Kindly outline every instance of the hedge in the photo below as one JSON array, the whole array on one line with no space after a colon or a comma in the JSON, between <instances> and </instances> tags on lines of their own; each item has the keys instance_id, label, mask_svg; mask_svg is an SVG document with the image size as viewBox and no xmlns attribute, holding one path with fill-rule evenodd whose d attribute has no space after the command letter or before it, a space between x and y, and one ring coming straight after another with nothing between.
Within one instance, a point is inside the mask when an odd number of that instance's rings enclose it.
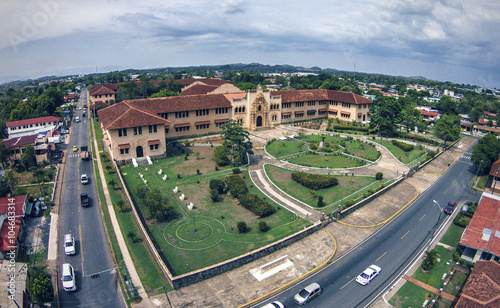
<instances>
[{"instance_id":1,"label":"hedge","mask_svg":"<svg viewBox=\"0 0 500 308\"><path fill-rule=\"evenodd\" d=\"M226 149L222 146L217 146L214 151L215 161L218 166L226 166L230 164L231 163L229 159L226 154L227 153Z\"/></svg>"},{"instance_id":2,"label":"hedge","mask_svg":"<svg viewBox=\"0 0 500 308\"><path fill-rule=\"evenodd\" d=\"M350 130L363 132L367 132L369 131L369 127L355 126L351 126L339 124L335 124L333 127L334 132L335 131L340 130Z\"/></svg>"},{"instance_id":3,"label":"hedge","mask_svg":"<svg viewBox=\"0 0 500 308\"><path fill-rule=\"evenodd\" d=\"M433 145L440 145L440 143L439 141L423 137L424 136L410 134L406 133L400 133L399 136L401 138L417 141L430 144Z\"/></svg>"},{"instance_id":4,"label":"hedge","mask_svg":"<svg viewBox=\"0 0 500 308\"><path fill-rule=\"evenodd\" d=\"M293 172L291 175L293 180L304 186L314 190L317 190L334 186L338 184L338 179L331 176L315 174L311 174L302 172Z\"/></svg>"},{"instance_id":5,"label":"hedge","mask_svg":"<svg viewBox=\"0 0 500 308\"><path fill-rule=\"evenodd\" d=\"M245 194L248 192L247 188L243 180L240 176L236 175L232 175L227 177L227 189L230 194L233 198L239 198L240 195Z\"/></svg>"},{"instance_id":6,"label":"hedge","mask_svg":"<svg viewBox=\"0 0 500 308\"><path fill-rule=\"evenodd\" d=\"M411 151L415 148L414 147L413 145L402 142L396 140L392 140L392 144L398 147L404 151L407 152Z\"/></svg>"},{"instance_id":7,"label":"hedge","mask_svg":"<svg viewBox=\"0 0 500 308\"><path fill-rule=\"evenodd\" d=\"M268 216L272 214L277 210L273 207L266 201L253 194L241 194L238 199L243 206L251 211L260 217L264 217Z\"/></svg>"}]
</instances>

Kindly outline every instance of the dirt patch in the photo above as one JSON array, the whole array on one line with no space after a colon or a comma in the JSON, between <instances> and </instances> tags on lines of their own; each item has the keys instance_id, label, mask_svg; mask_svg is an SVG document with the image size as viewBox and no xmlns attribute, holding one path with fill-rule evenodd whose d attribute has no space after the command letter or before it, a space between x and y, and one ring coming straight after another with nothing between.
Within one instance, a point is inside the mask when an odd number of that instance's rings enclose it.
<instances>
[{"instance_id":1,"label":"dirt patch","mask_svg":"<svg viewBox=\"0 0 500 308\"><path fill-rule=\"evenodd\" d=\"M172 168L172 173L177 173L182 175L189 174L196 174L198 169L203 174L210 172L214 172L216 165L214 158L214 151L215 147L199 146L194 146L190 147L184 147L186 153L189 153L188 159L186 160L178 166ZM199 156L195 155L199 152ZM182 155L181 159L185 159Z\"/></svg>"}]
</instances>

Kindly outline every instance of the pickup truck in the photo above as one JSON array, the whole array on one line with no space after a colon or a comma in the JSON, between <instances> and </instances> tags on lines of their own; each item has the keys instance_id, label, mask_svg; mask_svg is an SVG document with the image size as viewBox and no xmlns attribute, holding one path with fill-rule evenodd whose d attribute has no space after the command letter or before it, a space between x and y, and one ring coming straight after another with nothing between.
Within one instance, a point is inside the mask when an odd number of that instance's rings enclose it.
<instances>
[{"instance_id":1,"label":"pickup truck","mask_svg":"<svg viewBox=\"0 0 500 308\"><path fill-rule=\"evenodd\" d=\"M83 207L88 207L90 203L89 200L88 194L86 193L83 193L81 194L80 195L81 206Z\"/></svg>"},{"instance_id":2,"label":"pickup truck","mask_svg":"<svg viewBox=\"0 0 500 308\"><path fill-rule=\"evenodd\" d=\"M81 152L80 156L82 160L88 160L89 158L88 146L82 146L81 148Z\"/></svg>"}]
</instances>

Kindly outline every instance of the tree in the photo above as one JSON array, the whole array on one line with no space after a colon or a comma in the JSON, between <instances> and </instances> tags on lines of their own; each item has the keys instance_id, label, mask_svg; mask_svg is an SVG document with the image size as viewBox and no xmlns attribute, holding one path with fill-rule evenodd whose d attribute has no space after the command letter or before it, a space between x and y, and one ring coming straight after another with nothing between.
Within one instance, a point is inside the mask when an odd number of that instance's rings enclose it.
<instances>
[{"instance_id":1,"label":"tree","mask_svg":"<svg viewBox=\"0 0 500 308\"><path fill-rule=\"evenodd\" d=\"M0 144L0 162L2 166L2 169L6 170L6 165L9 161L10 153L11 153L9 148L7 148L2 144Z\"/></svg>"},{"instance_id":2,"label":"tree","mask_svg":"<svg viewBox=\"0 0 500 308\"><path fill-rule=\"evenodd\" d=\"M29 282L29 289L35 303L47 303L52 301L54 296L54 291L51 279L45 269L37 268L33 268L30 272L29 279L28 284Z\"/></svg>"},{"instance_id":3,"label":"tree","mask_svg":"<svg viewBox=\"0 0 500 308\"><path fill-rule=\"evenodd\" d=\"M222 126L222 131L221 136L223 140L223 146L229 150L229 153L232 157L233 166L237 166L246 163L246 154L253 154L252 149L253 145L249 137L249 133L242 128L242 124L238 123L234 120L230 120Z\"/></svg>"},{"instance_id":4,"label":"tree","mask_svg":"<svg viewBox=\"0 0 500 308\"><path fill-rule=\"evenodd\" d=\"M21 157L21 163L25 169L25 170L29 170L31 167L36 165L35 152L34 147L30 145L31 146L27 146L24 150Z\"/></svg>"},{"instance_id":5,"label":"tree","mask_svg":"<svg viewBox=\"0 0 500 308\"><path fill-rule=\"evenodd\" d=\"M325 204L323 200L323 196L319 195L318 197L317 206L319 207L323 207Z\"/></svg>"},{"instance_id":6,"label":"tree","mask_svg":"<svg viewBox=\"0 0 500 308\"><path fill-rule=\"evenodd\" d=\"M479 174L488 174L494 162L499 158L500 150L500 140L491 134L487 134L487 135L480 139L477 144L473 149L472 153L471 160L475 165L478 170Z\"/></svg>"},{"instance_id":7,"label":"tree","mask_svg":"<svg viewBox=\"0 0 500 308\"><path fill-rule=\"evenodd\" d=\"M219 196L219 192L215 189L211 189L210 192L210 197L213 202L216 202L218 200Z\"/></svg>"},{"instance_id":8,"label":"tree","mask_svg":"<svg viewBox=\"0 0 500 308\"><path fill-rule=\"evenodd\" d=\"M402 121L408 133L412 129L416 126L422 121L422 115L419 110L416 109L416 103L412 102L410 102L406 104L401 113Z\"/></svg>"},{"instance_id":9,"label":"tree","mask_svg":"<svg viewBox=\"0 0 500 308\"><path fill-rule=\"evenodd\" d=\"M107 164L105 167L106 171L107 169L108 175L112 169L113 169L111 165Z\"/></svg>"},{"instance_id":10,"label":"tree","mask_svg":"<svg viewBox=\"0 0 500 308\"><path fill-rule=\"evenodd\" d=\"M123 210L123 209L125 205L125 203L123 199L119 199L121 200L118 200L116 204L119 209L122 210Z\"/></svg>"},{"instance_id":11,"label":"tree","mask_svg":"<svg viewBox=\"0 0 500 308\"><path fill-rule=\"evenodd\" d=\"M433 249L434 250L426 251L426 255L422 263L422 269L426 271L430 270L434 266L437 261L438 256L439 254L437 250Z\"/></svg>"},{"instance_id":12,"label":"tree","mask_svg":"<svg viewBox=\"0 0 500 308\"><path fill-rule=\"evenodd\" d=\"M15 176L15 171L11 170L7 171L6 171L4 175L4 179L8 186L10 190L11 195L14 195L14 190L18 182L18 180Z\"/></svg>"},{"instance_id":13,"label":"tree","mask_svg":"<svg viewBox=\"0 0 500 308\"><path fill-rule=\"evenodd\" d=\"M393 136L396 131L396 123L400 123L401 111L401 106L395 98L391 97L379 96L370 105L369 109L372 114L370 117L371 121L370 124L371 127L377 127L379 135L388 136Z\"/></svg>"},{"instance_id":14,"label":"tree","mask_svg":"<svg viewBox=\"0 0 500 308\"><path fill-rule=\"evenodd\" d=\"M436 129L436 135L438 138L443 140L446 146L446 141L453 141L459 138L460 130L460 117L457 115L448 115L444 114L446 115L442 115L440 119L436 121L435 127Z\"/></svg>"},{"instance_id":15,"label":"tree","mask_svg":"<svg viewBox=\"0 0 500 308\"><path fill-rule=\"evenodd\" d=\"M241 221L237 222L237 228L240 234L241 233L245 233L247 230L247 224L245 222Z\"/></svg>"},{"instance_id":16,"label":"tree","mask_svg":"<svg viewBox=\"0 0 500 308\"><path fill-rule=\"evenodd\" d=\"M438 108L441 114L450 115L458 115L458 109L456 101L452 100L449 96L443 95L437 104L437 108Z\"/></svg>"},{"instance_id":17,"label":"tree","mask_svg":"<svg viewBox=\"0 0 500 308\"><path fill-rule=\"evenodd\" d=\"M112 186L113 190L115 189L116 181L115 183L114 179L109 179L111 180L107 183Z\"/></svg>"}]
</instances>

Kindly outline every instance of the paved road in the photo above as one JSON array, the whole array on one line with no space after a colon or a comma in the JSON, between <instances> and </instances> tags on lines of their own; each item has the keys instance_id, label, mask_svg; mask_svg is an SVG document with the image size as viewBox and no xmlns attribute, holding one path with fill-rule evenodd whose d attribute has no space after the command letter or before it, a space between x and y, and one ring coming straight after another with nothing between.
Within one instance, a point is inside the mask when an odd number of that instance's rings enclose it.
<instances>
[{"instance_id":1,"label":"paved road","mask_svg":"<svg viewBox=\"0 0 500 308\"><path fill-rule=\"evenodd\" d=\"M430 239L449 216L439 213L449 200L462 201L479 201L480 193L470 189L470 182L474 176L475 170L470 161L471 147L441 178L395 219L380 229L359 245L349 254L339 259L316 274L297 285L291 287L267 301L280 300L287 306L294 306L293 296L301 288L313 282L318 282L324 289L324 294L305 306L308 307L363 307L369 304L386 289L391 286L402 271L426 245ZM373 263L383 268L381 274L367 286L362 286L356 283L354 279L367 267Z\"/></svg>"},{"instance_id":2,"label":"paved road","mask_svg":"<svg viewBox=\"0 0 500 308\"><path fill-rule=\"evenodd\" d=\"M70 263L75 268L76 276L77 291L69 293L64 291L59 282L59 307L126 307L122 294L118 287L114 270L100 274L100 278L94 280L88 275L110 269L115 267L110 251L100 209L97 199L92 160L82 161L79 156L80 152L72 152L73 145L80 147L85 145L90 147L87 117L82 117L82 110L78 110L75 114L83 120L79 123L73 122L68 148L64 173L61 186L61 197L59 221L59 231L58 268L60 269L62 263ZM76 255L70 256L65 256L62 242L64 234L73 233L76 243ZM87 208L81 208L79 197L82 192L88 193L91 201L91 206ZM89 174L90 185L81 185L80 180L80 174ZM86 100L86 91L84 88L78 105L82 106Z\"/></svg>"}]
</instances>

